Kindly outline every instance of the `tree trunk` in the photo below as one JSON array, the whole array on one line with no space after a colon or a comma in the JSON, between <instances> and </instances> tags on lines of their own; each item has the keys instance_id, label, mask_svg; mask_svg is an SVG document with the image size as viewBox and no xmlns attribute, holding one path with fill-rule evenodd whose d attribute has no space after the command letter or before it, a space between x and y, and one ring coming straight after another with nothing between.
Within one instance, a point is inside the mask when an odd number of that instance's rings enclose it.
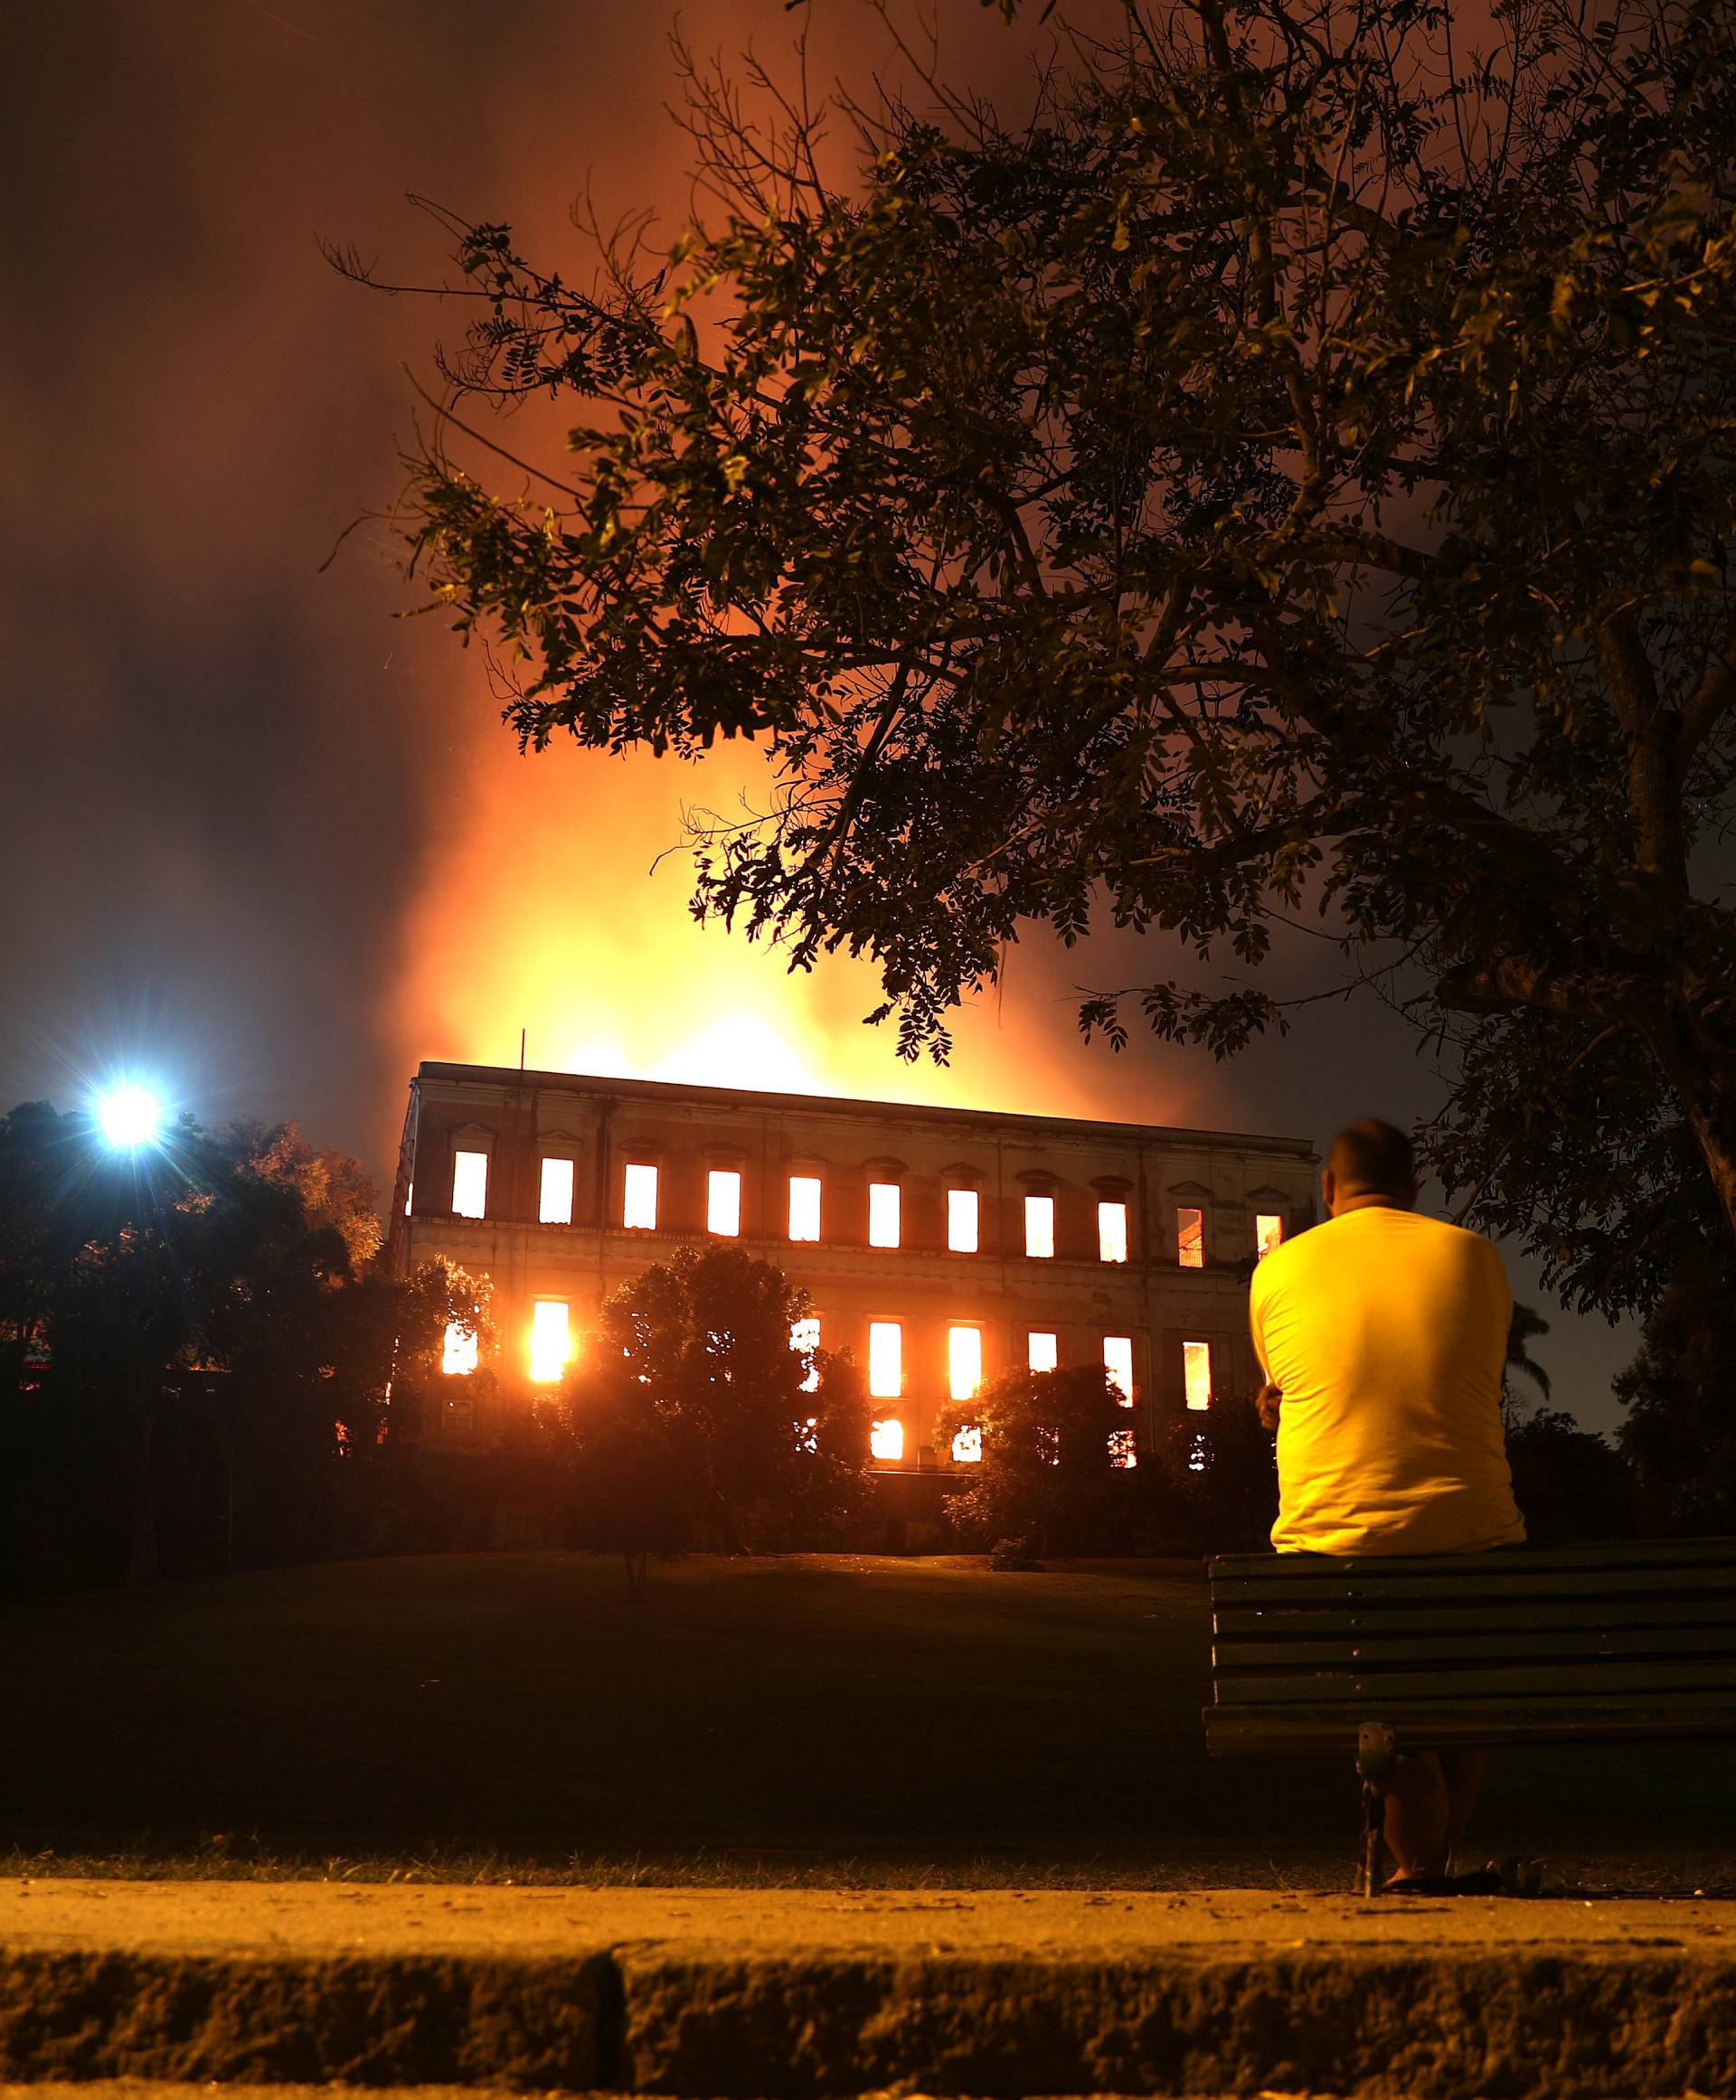
<instances>
[{"instance_id":1,"label":"tree trunk","mask_svg":"<svg viewBox=\"0 0 1736 2100\"><path fill-rule=\"evenodd\" d=\"M1729 1089L1686 1060L1661 1057L1705 1163L1732 1247L1736 1250L1736 1101Z\"/></svg>"}]
</instances>

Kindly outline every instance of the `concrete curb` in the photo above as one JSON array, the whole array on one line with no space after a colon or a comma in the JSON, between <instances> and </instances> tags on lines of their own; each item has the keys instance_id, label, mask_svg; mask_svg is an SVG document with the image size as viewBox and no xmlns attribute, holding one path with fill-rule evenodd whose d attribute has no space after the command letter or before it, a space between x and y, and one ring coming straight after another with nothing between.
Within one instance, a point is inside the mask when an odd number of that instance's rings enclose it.
<instances>
[{"instance_id":1,"label":"concrete curb","mask_svg":"<svg viewBox=\"0 0 1736 2100\"><path fill-rule=\"evenodd\" d=\"M24 2081L127 2077L156 2080L378 2085L473 2084L584 2091L610 2086L618 2053L618 1972L604 1954L571 1962L372 1954L283 1960L241 1951L231 1957L92 1950L0 1952L0 2076Z\"/></svg>"},{"instance_id":2,"label":"concrete curb","mask_svg":"<svg viewBox=\"0 0 1736 2100\"><path fill-rule=\"evenodd\" d=\"M151 2079L474 2086L779 2100L883 2091L982 2095L1323 2092L1386 2100L1585 2100L1736 2093L1736 1917L1716 1903L1370 1905L1231 1893L1216 1897L829 1895L820 1892L349 1889L298 1885L33 1883L25 1900L0 1889L0 2079Z\"/></svg>"}]
</instances>

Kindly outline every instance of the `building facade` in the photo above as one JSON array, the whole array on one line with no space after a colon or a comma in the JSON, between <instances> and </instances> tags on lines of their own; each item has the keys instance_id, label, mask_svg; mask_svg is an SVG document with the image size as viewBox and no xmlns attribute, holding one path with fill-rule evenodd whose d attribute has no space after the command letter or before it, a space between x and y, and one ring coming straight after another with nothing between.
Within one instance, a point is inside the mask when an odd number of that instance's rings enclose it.
<instances>
[{"instance_id":1,"label":"building facade","mask_svg":"<svg viewBox=\"0 0 1736 2100\"><path fill-rule=\"evenodd\" d=\"M936 1447L940 1411L1012 1365L1103 1364L1129 1406L1128 1457L1151 1445L1169 1417L1258 1385L1247 1326L1247 1283L1262 1252L1312 1221L1315 1156L1307 1141L428 1062L412 1081L392 1211L390 1255L398 1274L440 1256L490 1281L497 1355L489 1398L478 1404L467 1382L477 1352L461 1332L448 1337L445 1432L454 1442L486 1444L586 1342L605 1297L680 1246L723 1237L779 1267L809 1294L814 1315L794 1345L851 1350L869 1377L875 1463L887 1469L940 1469L971 1463L972 1446Z\"/></svg>"}]
</instances>

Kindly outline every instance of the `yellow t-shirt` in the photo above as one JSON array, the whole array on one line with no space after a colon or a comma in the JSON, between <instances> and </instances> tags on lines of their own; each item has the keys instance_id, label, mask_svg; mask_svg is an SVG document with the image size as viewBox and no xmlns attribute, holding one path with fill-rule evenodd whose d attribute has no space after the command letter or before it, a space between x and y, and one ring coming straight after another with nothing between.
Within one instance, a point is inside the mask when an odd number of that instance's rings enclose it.
<instances>
[{"instance_id":1,"label":"yellow t-shirt","mask_svg":"<svg viewBox=\"0 0 1736 2100\"><path fill-rule=\"evenodd\" d=\"M1407 1210L1371 1205L1326 1221L1272 1251L1256 1268L1250 1293L1251 1335L1260 1364L1283 1394L1277 1449L1281 1509L1271 1536L1278 1550L1339 1555L1471 1552L1524 1540L1524 1526L1513 1497L1499 1405L1512 1299L1498 1250L1481 1236Z\"/></svg>"}]
</instances>

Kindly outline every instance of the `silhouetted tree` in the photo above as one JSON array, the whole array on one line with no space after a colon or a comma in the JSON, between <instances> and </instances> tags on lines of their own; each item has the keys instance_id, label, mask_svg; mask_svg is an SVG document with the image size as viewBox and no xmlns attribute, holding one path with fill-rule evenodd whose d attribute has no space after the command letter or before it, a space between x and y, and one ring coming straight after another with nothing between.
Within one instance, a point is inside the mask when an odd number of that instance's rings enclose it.
<instances>
[{"instance_id":1,"label":"silhouetted tree","mask_svg":"<svg viewBox=\"0 0 1736 2100\"><path fill-rule=\"evenodd\" d=\"M1506 1442L1515 1495L1532 1543L1547 1546L1630 1537L1636 1527L1636 1483L1620 1452L1603 1437L1584 1429L1569 1411L1543 1408L1509 1425Z\"/></svg>"},{"instance_id":2,"label":"silhouetted tree","mask_svg":"<svg viewBox=\"0 0 1736 2100\"><path fill-rule=\"evenodd\" d=\"M1043 1373L1015 1369L989 1382L974 1400L952 1403L942 1414L936 1436L945 1449L962 1428L980 1430L981 1454L964 1483L948 1495L948 1514L962 1538L985 1549L1009 1541L1035 1556L1100 1554L1125 1547L1137 1509L1135 1468L1116 1462L1132 1454L1132 1418L1100 1366L1074 1365Z\"/></svg>"},{"instance_id":3,"label":"silhouetted tree","mask_svg":"<svg viewBox=\"0 0 1736 2100\"><path fill-rule=\"evenodd\" d=\"M359 1161L333 1148L313 1146L294 1120L270 1127L242 1120L218 1133L218 1142L262 1179L294 1189L306 1222L335 1230L342 1239L352 1273L360 1274L378 1252L383 1237L377 1192Z\"/></svg>"},{"instance_id":4,"label":"silhouetted tree","mask_svg":"<svg viewBox=\"0 0 1736 2100\"><path fill-rule=\"evenodd\" d=\"M877 957L904 1052L947 1049L946 1014L1033 921L1070 942L1105 920L1237 963L1234 982L1178 975L1087 1001L1081 1020L1119 1043L1129 998L1158 1034L1229 1051L1284 1017L1276 994L1247 981L1279 920L1317 904L1354 985L1375 981L1458 1060L1450 1106L1425 1135L1433 1166L1481 1223L1525 1238L1577 1303L1646 1306L1697 1235L1736 1237L1736 928L1692 849L1729 819L1736 775L1736 644L1729 560L1736 501L1736 16L1725 0L1540 0L1473 24L1411 0L1131 0L1112 36L1069 35L1021 122L930 80L921 106L850 110L860 180L838 186L823 111L694 72L687 108L702 212L665 257L623 240L592 268L533 265L504 227L448 221L476 326L443 365L456 412L413 470L412 560L456 625L523 667L507 715L524 742L690 752L738 734L762 744L774 780L759 821L701 824L697 908L780 937L797 968L837 946ZM558 400L565 448L487 481L452 462L463 426L545 394Z\"/></svg>"},{"instance_id":5,"label":"silhouetted tree","mask_svg":"<svg viewBox=\"0 0 1736 2100\"><path fill-rule=\"evenodd\" d=\"M1703 1258L1668 1291L1646 1323L1641 1348L1633 1364L1616 1379L1616 1395L1628 1411L1616 1439L1635 1476L1641 1522L1646 1531L1687 1535L1736 1532L1736 1290L1717 1249L1708 1249Z\"/></svg>"},{"instance_id":6,"label":"silhouetted tree","mask_svg":"<svg viewBox=\"0 0 1736 2100\"><path fill-rule=\"evenodd\" d=\"M128 1579L147 1582L159 1571L158 1516L165 1501L185 1512L200 1506L194 1474L222 1479L222 1559L231 1557L238 1466L257 1553L316 1551L338 1462L360 1463L380 1442L395 1378L410 1384L431 1375L448 1319L486 1323L486 1296L472 1279L439 1264L402 1284L356 1267L352 1250L368 1244L359 1214L367 1186L358 1165L291 1140L289 1130L240 1126L213 1137L184 1117L157 1143L124 1154L104 1144L88 1117L30 1104L0 1122L0 1324L12 1347L6 1400L23 1405L20 1385L38 1387L61 1412L86 1416L127 1512ZM176 1423L172 1455L158 1446L166 1407ZM18 1377L31 1351L42 1367L39 1378Z\"/></svg>"},{"instance_id":7,"label":"silhouetted tree","mask_svg":"<svg viewBox=\"0 0 1736 2100\"><path fill-rule=\"evenodd\" d=\"M1534 1387L1543 1400L1547 1401L1552 1392L1549 1373L1530 1353L1530 1343L1550 1333L1550 1323L1532 1307L1515 1303L1511 1313L1503 1375L1504 1412L1513 1416L1518 1407L1511 1388L1514 1375L1523 1375Z\"/></svg>"},{"instance_id":8,"label":"silhouetted tree","mask_svg":"<svg viewBox=\"0 0 1736 2100\"><path fill-rule=\"evenodd\" d=\"M572 1514L581 1537L628 1554L630 1587L647 1551L667 1550L676 1540L741 1550L757 1527L788 1532L835 1521L862 1493L866 1457L865 1401L848 1361L791 1348L792 1328L808 1314L807 1295L778 1270L736 1247L681 1248L667 1263L651 1266L605 1303L599 1333L578 1354L544 1417L570 1468ZM619 1492L612 1509L601 1478L590 1476L592 1464Z\"/></svg>"}]
</instances>

